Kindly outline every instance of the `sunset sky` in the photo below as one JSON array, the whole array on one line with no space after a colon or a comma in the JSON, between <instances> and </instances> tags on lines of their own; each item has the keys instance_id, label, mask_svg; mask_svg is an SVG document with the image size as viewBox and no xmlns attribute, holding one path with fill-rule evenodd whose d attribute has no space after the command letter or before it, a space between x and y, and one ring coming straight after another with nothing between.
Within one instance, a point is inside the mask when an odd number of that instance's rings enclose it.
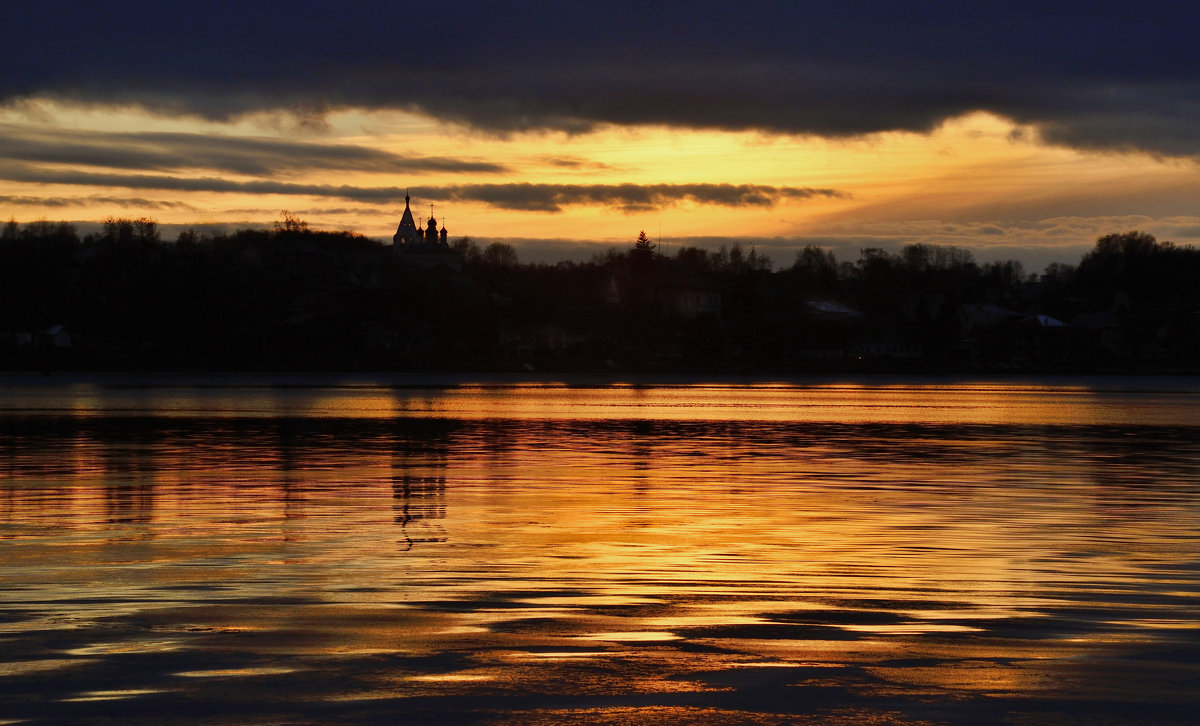
<instances>
[{"instance_id":1,"label":"sunset sky","mask_svg":"<svg viewBox=\"0 0 1200 726\"><path fill-rule=\"evenodd\" d=\"M155 218L170 238L180 230L269 225L288 209L319 229L347 229L390 240L410 189L418 223L432 211L454 237L512 242L524 261L580 260L646 232L668 252L683 245L751 244L786 265L806 243L830 247L841 260L854 260L860 249L924 242L969 246L980 260L1018 258L1033 272L1052 261L1075 263L1100 234L1140 229L1184 245L1200 240L1200 11L1175 3L751 3L489 3L293 2L285 6L250 3L50 2L5 7L8 31L0 49L0 214L18 221L75 220L83 231L106 216Z\"/></svg>"}]
</instances>

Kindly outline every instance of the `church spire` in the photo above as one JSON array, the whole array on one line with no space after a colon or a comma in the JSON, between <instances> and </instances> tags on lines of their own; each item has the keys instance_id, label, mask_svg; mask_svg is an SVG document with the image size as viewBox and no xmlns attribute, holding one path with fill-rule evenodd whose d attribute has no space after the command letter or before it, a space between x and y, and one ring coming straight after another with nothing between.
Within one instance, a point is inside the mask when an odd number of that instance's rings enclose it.
<instances>
[{"instance_id":1,"label":"church spire","mask_svg":"<svg viewBox=\"0 0 1200 726\"><path fill-rule=\"evenodd\" d=\"M396 233L393 238L393 244L396 246L408 244L415 244L417 240L417 230L410 206L411 197L409 196L409 192L406 188L405 204L405 208Z\"/></svg>"}]
</instances>

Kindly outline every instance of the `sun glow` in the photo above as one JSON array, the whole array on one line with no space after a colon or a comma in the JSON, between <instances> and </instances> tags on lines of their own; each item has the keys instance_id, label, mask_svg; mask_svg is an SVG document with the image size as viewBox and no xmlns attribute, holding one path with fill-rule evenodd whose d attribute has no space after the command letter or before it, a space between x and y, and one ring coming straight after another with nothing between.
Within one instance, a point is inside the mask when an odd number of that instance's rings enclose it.
<instances>
[{"instance_id":1,"label":"sun glow","mask_svg":"<svg viewBox=\"0 0 1200 726\"><path fill-rule=\"evenodd\" d=\"M928 134L889 132L842 140L749 131L692 130L662 126L599 127L587 133L542 132L487 135L402 111L335 110L318 119L266 112L224 122L150 114L131 107L83 107L40 100L0 107L0 125L12 138L36 138L42 143L117 144L121 153L92 153L83 166L35 156L8 162L0 193L18 222L41 218L97 222L111 216L148 216L173 227L216 225L229 229L273 223L286 208L320 229L348 229L381 239L390 238L403 208L403 192L411 189L417 217L443 220L452 236L625 244L642 228L669 245L700 239L907 239L979 246L1023 243L1040 234L1039 244L1090 244L1101 225L1121 225L1140 209L1175 216L1172 230L1200 229L1184 204L1200 184L1195 165L1134 155L1092 154L1043 144L1034 130L990 114L976 113L951 119ZM1145 229L1171 220L1142 217L1132 224ZM1060 226L1045 221L1060 217L1076 221Z\"/></svg>"}]
</instances>

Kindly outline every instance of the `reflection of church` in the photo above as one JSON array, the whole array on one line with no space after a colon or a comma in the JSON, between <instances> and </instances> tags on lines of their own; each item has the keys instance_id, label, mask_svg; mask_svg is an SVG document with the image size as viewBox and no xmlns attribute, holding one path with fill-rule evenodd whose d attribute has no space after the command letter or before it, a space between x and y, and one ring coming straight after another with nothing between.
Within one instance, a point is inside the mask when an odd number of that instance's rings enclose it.
<instances>
[{"instance_id":1,"label":"reflection of church","mask_svg":"<svg viewBox=\"0 0 1200 726\"><path fill-rule=\"evenodd\" d=\"M435 218L431 215L424 229L417 226L410 208L410 196L406 194L406 205L396 233L393 237L393 250L405 259L423 268L431 268L442 266L455 270L461 270L461 256L449 247L444 220L440 229Z\"/></svg>"},{"instance_id":2,"label":"reflection of church","mask_svg":"<svg viewBox=\"0 0 1200 726\"><path fill-rule=\"evenodd\" d=\"M402 545L406 551L419 543L438 543L448 541L444 531L437 521L446 519L445 495L446 491L446 479L444 475L428 476L399 475L393 474L394 522L400 526L403 539Z\"/></svg>"}]
</instances>

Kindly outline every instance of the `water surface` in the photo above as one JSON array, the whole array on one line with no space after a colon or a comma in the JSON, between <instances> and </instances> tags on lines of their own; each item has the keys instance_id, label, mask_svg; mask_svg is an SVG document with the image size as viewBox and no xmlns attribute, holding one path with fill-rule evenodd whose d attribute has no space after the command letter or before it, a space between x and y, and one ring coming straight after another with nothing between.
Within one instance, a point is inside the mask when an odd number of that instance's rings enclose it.
<instances>
[{"instance_id":1,"label":"water surface","mask_svg":"<svg viewBox=\"0 0 1200 726\"><path fill-rule=\"evenodd\" d=\"M3 389L0 425L0 724L117 719L125 723L1014 723L1192 723L1200 695L1200 387L1178 380L958 383L599 385L449 383L433 388L362 381L107 380L68 382L20 381Z\"/></svg>"}]
</instances>

